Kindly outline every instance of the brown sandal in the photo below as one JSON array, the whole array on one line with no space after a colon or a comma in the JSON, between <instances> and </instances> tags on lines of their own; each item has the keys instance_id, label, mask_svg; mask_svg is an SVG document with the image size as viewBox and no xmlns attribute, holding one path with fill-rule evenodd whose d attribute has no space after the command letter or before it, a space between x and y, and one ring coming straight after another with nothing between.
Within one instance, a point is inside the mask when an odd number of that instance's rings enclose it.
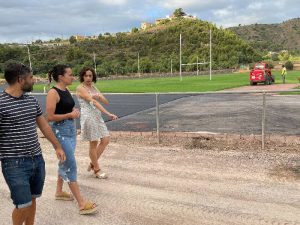
<instances>
[{"instance_id":1,"label":"brown sandal","mask_svg":"<svg viewBox=\"0 0 300 225\"><path fill-rule=\"evenodd\" d=\"M96 203L90 202L89 201L85 203L84 208L83 208L79 210L79 214L83 215L92 214L96 213L97 211L97 207Z\"/></svg>"},{"instance_id":2,"label":"brown sandal","mask_svg":"<svg viewBox=\"0 0 300 225\"><path fill-rule=\"evenodd\" d=\"M59 195L55 195L55 199L58 200L69 201L73 201L74 199L73 195L64 191L60 194Z\"/></svg>"}]
</instances>

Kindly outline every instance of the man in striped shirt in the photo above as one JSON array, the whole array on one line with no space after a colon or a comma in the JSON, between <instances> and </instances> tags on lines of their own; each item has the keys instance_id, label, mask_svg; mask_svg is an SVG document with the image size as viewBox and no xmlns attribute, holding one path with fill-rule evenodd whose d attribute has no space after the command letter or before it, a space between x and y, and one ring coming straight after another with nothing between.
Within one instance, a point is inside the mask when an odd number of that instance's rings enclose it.
<instances>
[{"instance_id":1,"label":"man in striped shirt","mask_svg":"<svg viewBox=\"0 0 300 225\"><path fill-rule=\"evenodd\" d=\"M10 190L12 200L15 206L12 215L13 225L21 225L24 223L28 225L34 224L36 208L36 198L41 196L44 184L45 176L45 165L40 145L38 141L37 125L45 136L53 145L56 151L57 157L62 161L66 160L64 152L43 115L37 100L31 96L24 93L32 91L34 82L32 73L28 67L22 64L12 63L6 67L4 75L9 87L0 94L0 157L3 175Z\"/></svg>"}]
</instances>

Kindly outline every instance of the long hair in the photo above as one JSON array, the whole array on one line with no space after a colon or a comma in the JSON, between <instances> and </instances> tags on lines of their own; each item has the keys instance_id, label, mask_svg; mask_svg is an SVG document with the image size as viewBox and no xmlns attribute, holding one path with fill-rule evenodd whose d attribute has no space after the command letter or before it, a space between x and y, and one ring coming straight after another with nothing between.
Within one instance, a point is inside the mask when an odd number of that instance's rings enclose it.
<instances>
[{"instance_id":1,"label":"long hair","mask_svg":"<svg viewBox=\"0 0 300 225\"><path fill-rule=\"evenodd\" d=\"M48 73L48 79L50 84L52 80L52 79L57 82L58 82L58 76L60 75L64 75L66 71L67 68L71 68L69 66L61 64L57 64L59 65L55 65Z\"/></svg>"}]
</instances>

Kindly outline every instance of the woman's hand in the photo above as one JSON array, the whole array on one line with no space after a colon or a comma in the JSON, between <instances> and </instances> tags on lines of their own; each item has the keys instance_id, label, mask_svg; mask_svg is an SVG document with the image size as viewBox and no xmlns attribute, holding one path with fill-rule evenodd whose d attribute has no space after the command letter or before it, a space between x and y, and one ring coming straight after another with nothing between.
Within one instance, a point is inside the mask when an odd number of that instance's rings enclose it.
<instances>
[{"instance_id":1,"label":"woman's hand","mask_svg":"<svg viewBox=\"0 0 300 225\"><path fill-rule=\"evenodd\" d=\"M54 151L56 151L57 158L58 158L60 162L64 162L66 160L66 156L62 148L60 148L62 147L58 148Z\"/></svg>"},{"instance_id":2,"label":"woman's hand","mask_svg":"<svg viewBox=\"0 0 300 225\"><path fill-rule=\"evenodd\" d=\"M76 119L80 117L80 112L78 108L74 108L72 112L70 113L68 114L70 114L70 118L72 119Z\"/></svg>"},{"instance_id":3,"label":"woman's hand","mask_svg":"<svg viewBox=\"0 0 300 225\"><path fill-rule=\"evenodd\" d=\"M99 94L93 94L92 97L93 99L98 100L99 100Z\"/></svg>"},{"instance_id":4,"label":"woman's hand","mask_svg":"<svg viewBox=\"0 0 300 225\"><path fill-rule=\"evenodd\" d=\"M108 116L111 120L115 120L119 118L115 115L113 114L108 114Z\"/></svg>"}]
</instances>

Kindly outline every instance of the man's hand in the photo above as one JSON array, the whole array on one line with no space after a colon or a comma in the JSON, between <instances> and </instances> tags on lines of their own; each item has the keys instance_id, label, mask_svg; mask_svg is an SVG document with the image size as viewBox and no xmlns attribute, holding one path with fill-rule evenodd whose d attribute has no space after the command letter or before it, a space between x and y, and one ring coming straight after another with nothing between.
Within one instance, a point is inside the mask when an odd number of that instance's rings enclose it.
<instances>
[{"instance_id":1,"label":"man's hand","mask_svg":"<svg viewBox=\"0 0 300 225\"><path fill-rule=\"evenodd\" d=\"M65 154L62 148L58 148L54 151L56 151L57 158L61 161L59 162L63 162L67 159L66 158Z\"/></svg>"}]
</instances>

